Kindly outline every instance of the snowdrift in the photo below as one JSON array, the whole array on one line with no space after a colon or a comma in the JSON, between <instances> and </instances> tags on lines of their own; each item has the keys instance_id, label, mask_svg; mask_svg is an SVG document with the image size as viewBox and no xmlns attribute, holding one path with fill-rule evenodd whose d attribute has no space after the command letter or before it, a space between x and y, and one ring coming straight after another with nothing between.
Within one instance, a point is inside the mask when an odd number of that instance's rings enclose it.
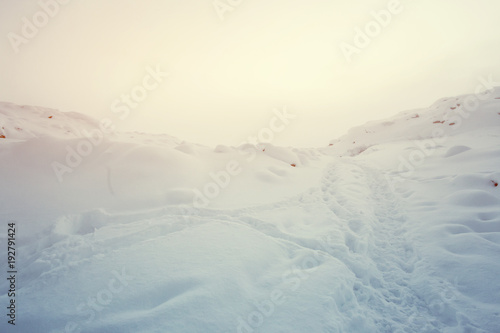
<instances>
[{"instance_id":1,"label":"snowdrift","mask_svg":"<svg viewBox=\"0 0 500 333\"><path fill-rule=\"evenodd\" d=\"M3 319L0 323L0 331L41 332L379 332L500 332L500 169L500 90L483 93L443 99L428 108L400 113L390 119L371 122L356 128L322 149L299 149L279 147L269 144L207 147L164 135L115 132L112 119L97 121L81 115L42 108L0 103L0 180L4 190L0 193L0 216L3 222L16 222L16 328ZM0 281L0 304L9 304L9 280ZM6 232L0 233L0 245L6 248ZM8 270L4 259L1 271Z\"/></svg>"},{"instance_id":2,"label":"snowdrift","mask_svg":"<svg viewBox=\"0 0 500 333\"><path fill-rule=\"evenodd\" d=\"M227 147L219 146L214 149L202 145L189 143L167 135L151 135L143 133L118 133L114 131L114 122L107 118L100 121L94 120L80 114L36 107L19 106L3 102L0 106L0 144L3 163L0 167L0 175L3 185L10 190L2 192L0 198L6 209L2 212L7 219L20 218L19 213L33 214L39 220L41 210L52 217L68 213L77 213L98 209L116 212L183 204L191 206L208 207L216 206L220 201L238 207L259 204L292 196L308 187L310 182L319 181L320 175L313 162L319 159L317 151L275 147L271 143L257 146L248 144L241 147ZM23 209L29 203L30 210ZM243 193L238 184L246 189Z\"/></svg>"}]
</instances>

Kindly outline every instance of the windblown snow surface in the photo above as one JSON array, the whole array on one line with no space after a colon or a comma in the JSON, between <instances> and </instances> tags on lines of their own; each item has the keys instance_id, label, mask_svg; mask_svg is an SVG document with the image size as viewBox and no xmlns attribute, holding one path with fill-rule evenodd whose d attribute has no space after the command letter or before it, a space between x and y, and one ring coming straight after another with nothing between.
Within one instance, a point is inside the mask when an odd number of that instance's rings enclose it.
<instances>
[{"instance_id":1,"label":"windblown snow surface","mask_svg":"<svg viewBox=\"0 0 500 333\"><path fill-rule=\"evenodd\" d=\"M76 113L0 103L0 217L4 230L0 232L1 247L6 253L7 221L16 222L16 326L7 323L8 300L7 257L1 260L3 277L0 281L1 332L104 332L108 333L143 332L299 332L500 332L500 102L500 90L439 100L429 108L405 112L386 120L371 122L357 128L323 148L301 149L278 147L265 143L213 148L181 141L170 136L107 131L114 121L97 121Z\"/></svg>"}]
</instances>

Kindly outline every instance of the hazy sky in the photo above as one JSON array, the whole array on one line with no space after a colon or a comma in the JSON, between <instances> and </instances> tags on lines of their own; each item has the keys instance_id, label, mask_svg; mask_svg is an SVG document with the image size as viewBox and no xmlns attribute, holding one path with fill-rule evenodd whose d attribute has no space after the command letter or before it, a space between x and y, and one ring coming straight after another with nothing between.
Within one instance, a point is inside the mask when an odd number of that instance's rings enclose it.
<instances>
[{"instance_id":1,"label":"hazy sky","mask_svg":"<svg viewBox=\"0 0 500 333\"><path fill-rule=\"evenodd\" d=\"M60 0L63 4L50 0L33 1L19 0L0 0L0 100L80 112L99 118L111 117L118 128L167 133L191 141L212 145L219 143L236 145L268 126L275 109L284 109L298 116L281 132L275 134L274 144L299 146L322 146L343 134L351 127L372 120L390 116L400 111L428 106L440 97L473 92L479 84L478 78L491 76L500 83L500 2L496 0L406 0L396 1L316 0ZM348 44L357 49L348 60L340 46ZM139 103L122 104L123 95L132 93ZM371 34L368 41L358 36L358 28ZM158 70L170 75L157 74L156 82L149 72ZM377 23L373 12L391 15L378 14L381 23ZM131 111L123 118L125 108Z\"/></svg>"}]
</instances>

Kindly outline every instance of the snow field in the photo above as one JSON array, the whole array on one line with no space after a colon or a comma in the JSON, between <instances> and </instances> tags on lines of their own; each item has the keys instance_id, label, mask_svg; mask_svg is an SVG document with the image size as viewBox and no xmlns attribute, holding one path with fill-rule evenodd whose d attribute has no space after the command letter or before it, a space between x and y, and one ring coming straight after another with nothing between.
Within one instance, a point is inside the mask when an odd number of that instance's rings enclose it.
<instances>
[{"instance_id":1,"label":"snow field","mask_svg":"<svg viewBox=\"0 0 500 333\"><path fill-rule=\"evenodd\" d=\"M7 190L0 194L2 220L17 220L19 240L18 327L20 332L340 332L499 332L500 266L500 169L500 95L496 90L485 94L443 99L427 109L402 113L390 119L366 124L349 132L325 149L284 148L266 144L210 148L169 137L136 133L107 135L84 157L78 143L88 139L80 128L92 129L99 125L85 117L51 110L0 104L0 119L5 137L0 139L0 178ZM54 161L66 164L70 146L82 159L59 180L52 166ZM208 200L203 206L194 203L200 192ZM474 108L460 108L470 101L478 102ZM0 304L7 302L7 295L0 293ZM5 290L6 281L1 281L0 290Z\"/></svg>"}]
</instances>

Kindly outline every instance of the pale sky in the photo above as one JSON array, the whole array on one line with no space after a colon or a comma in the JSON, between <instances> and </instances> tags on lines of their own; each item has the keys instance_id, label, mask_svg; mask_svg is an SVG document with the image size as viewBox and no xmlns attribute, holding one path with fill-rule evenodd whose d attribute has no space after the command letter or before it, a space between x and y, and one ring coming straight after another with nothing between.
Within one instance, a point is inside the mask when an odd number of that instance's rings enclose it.
<instances>
[{"instance_id":1,"label":"pale sky","mask_svg":"<svg viewBox=\"0 0 500 333\"><path fill-rule=\"evenodd\" d=\"M325 146L329 141L342 135L350 128L368 121L391 116L401 111L429 106L438 98L473 92L480 83L478 78L491 76L500 83L500 1L493 0L399 0L400 6L387 5L392 1L325 0L58 0L29 1L25 0L0 0L0 101L42 106L84 113L99 119L111 117L118 129L165 133L190 141L213 146L217 144L237 145L269 125L274 109L286 109L297 116L282 132L276 134L273 143L280 145L305 146ZM372 28L368 45L361 45L348 61L340 47L349 43L353 48L357 29ZM114 112L121 102L121 95L133 92L141 99L123 120ZM393 10L382 26L371 13ZM156 67L169 75L156 81L147 77ZM225 6L231 10L217 12L213 3ZM40 4L47 4L49 15L45 13ZM145 77L149 91L142 88Z\"/></svg>"}]
</instances>

